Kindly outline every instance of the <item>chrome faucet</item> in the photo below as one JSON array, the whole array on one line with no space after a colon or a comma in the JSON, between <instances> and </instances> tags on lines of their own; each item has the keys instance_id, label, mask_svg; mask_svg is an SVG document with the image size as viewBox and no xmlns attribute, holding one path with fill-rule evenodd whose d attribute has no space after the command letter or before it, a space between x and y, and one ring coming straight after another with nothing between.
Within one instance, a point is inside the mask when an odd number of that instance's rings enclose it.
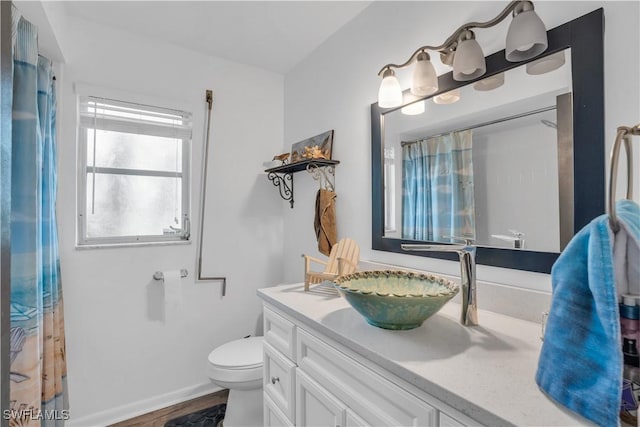
<instances>
[{"instance_id":1,"label":"chrome faucet","mask_svg":"<svg viewBox=\"0 0 640 427\"><path fill-rule=\"evenodd\" d=\"M466 244L402 244L401 249L409 251L448 252L454 252L458 253L460 261L461 275L462 301L462 309L460 321L463 326L473 326L478 325L477 301L476 290L476 269L475 262L476 246L472 245L472 240L464 239Z\"/></svg>"}]
</instances>

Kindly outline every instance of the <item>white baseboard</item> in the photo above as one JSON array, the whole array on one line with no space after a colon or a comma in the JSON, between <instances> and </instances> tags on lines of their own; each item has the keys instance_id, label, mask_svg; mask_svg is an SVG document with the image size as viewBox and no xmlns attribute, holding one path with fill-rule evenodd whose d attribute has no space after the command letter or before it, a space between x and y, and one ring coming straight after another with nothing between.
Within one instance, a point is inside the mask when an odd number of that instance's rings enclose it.
<instances>
[{"instance_id":1,"label":"white baseboard","mask_svg":"<svg viewBox=\"0 0 640 427\"><path fill-rule=\"evenodd\" d=\"M78 418L73 418L66 422L66 427L103 427L148 413L157 410L212 393L223 390L211 382L207 382L191 386L178 390L114 408ZM73 407L70 414L73 416Z\"/></svg>"}]
</instances>

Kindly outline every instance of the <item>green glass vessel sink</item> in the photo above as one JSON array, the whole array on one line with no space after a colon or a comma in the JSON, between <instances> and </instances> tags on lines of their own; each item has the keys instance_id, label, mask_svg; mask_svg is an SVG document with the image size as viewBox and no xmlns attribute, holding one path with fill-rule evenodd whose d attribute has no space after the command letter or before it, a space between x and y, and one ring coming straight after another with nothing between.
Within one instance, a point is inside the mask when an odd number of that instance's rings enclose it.
<instances>
[{"instance_id":1,"label":"green glass vessel sink","mask_svg":"<svg viewBox=\"0 0 640 427\"><path fill-rule=\"evenodd\" d=\"M459 292L459 285L449 280L430 274L418 274L410 272L388 271L364 271L341 276L334 280L334 285L354 309L360 313L370 325L386 329L399 330L412 329L418 327L427 319L438 311Z\"/></svg>"}]
</instances>

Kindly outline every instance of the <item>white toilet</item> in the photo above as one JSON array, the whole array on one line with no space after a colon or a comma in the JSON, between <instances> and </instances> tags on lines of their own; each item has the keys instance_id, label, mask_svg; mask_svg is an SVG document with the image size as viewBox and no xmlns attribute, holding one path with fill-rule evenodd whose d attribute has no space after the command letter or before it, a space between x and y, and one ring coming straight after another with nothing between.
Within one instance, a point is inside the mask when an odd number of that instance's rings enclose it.
<instances>
[{"instance_id":1,"label":"white toilet","mask_svg":"<svg viewBox=\"0 0 640 427\"><path fill-rule=\"evenodd\" d=\"M226 343L215 349L208 355L207 374L214 383L221 387L229 389L229 393L224 421L224 427L257 426L263 426L263 396L262 392L263 366L263 337L250 337Z\"/></svg>"}]
</instances>

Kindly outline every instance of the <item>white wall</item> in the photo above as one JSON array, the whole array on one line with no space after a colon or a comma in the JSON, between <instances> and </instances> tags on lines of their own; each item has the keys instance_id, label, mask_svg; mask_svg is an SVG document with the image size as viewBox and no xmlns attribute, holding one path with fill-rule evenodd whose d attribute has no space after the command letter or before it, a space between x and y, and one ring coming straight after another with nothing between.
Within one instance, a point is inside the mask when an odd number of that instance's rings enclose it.
<instances>
[{"instance_id":1,"label":"white wall","mask_svg":"<svg viewBox=\"0 0 640 427\"><path fill-rule=\"evenodd\" d=\"M207 56L92 23L70 18L57 34L66 60L61 77L63 95L60 100L59 181L58 209L67 342L68 378L72 416L77 425L101 424L128 417L193 393L206 391L210 386L204 370L208 353L222 343L261 331L261 305L255 290L282 281L281 263L283 248L282 203L264 174L262 163L281 151L283 136L283 75ZM185 245L79 250L75 249L76 128L74 82L82 82L112 89L137 99L154 99L170 107L186 108L193 113L192 214L194 235L199 219L199 200L206 104L205 89L213 89L215 97L211 135L205 249L203 254L204 274L228 277L227 296L222 299L220 283L195 282L196 243ZM156 270L187 268L190 274L183 282L183 319L165 325L161 316L163 285L151 279Z\"/></svg>"},{"instance_id":2,"label":"white wall","mask_svg":"<svg viewBox=\"0 0 640 427\"><path fill-rule=\"evenodd\" d=\"M375 2L335 34L285 77L285 149L291 143L329 129L335 129L333 157L341 161L336 170L338 234L356 239L361 245L361 258L457 275L459 270L456 263L371 250L370 104L375 102L380 79L376 74L385 63L402 62L419 46L439 43L463 22L489 20L505 7L503 2ZM605 37L606 141L608 154L618 125L637 123L640 113L639 100L640 86L638 61L628 61L627 53L640 51L637 22L640 6L634 2L536 2L536 9L549 29L600 7L605 9L606 28ZM285 281L294 282L302 280L302 262L299 257L300 253L317 253L313 228L313 212L316 184L308 176L296 176L295 210L285 209ZM478 276L482 280L541 289L550 289L549 275L478 266ZM476 32L479 41L487 55L503 48L508 22L504 22L492 30ZM403 71L398 74L403 87L407 88L411 71ZM445 72L445 67L437 66L439 73ZM482 286L478 298L482 303ZM636 189L636 201L640 194Z\"/></svg>"}]
</instances>

